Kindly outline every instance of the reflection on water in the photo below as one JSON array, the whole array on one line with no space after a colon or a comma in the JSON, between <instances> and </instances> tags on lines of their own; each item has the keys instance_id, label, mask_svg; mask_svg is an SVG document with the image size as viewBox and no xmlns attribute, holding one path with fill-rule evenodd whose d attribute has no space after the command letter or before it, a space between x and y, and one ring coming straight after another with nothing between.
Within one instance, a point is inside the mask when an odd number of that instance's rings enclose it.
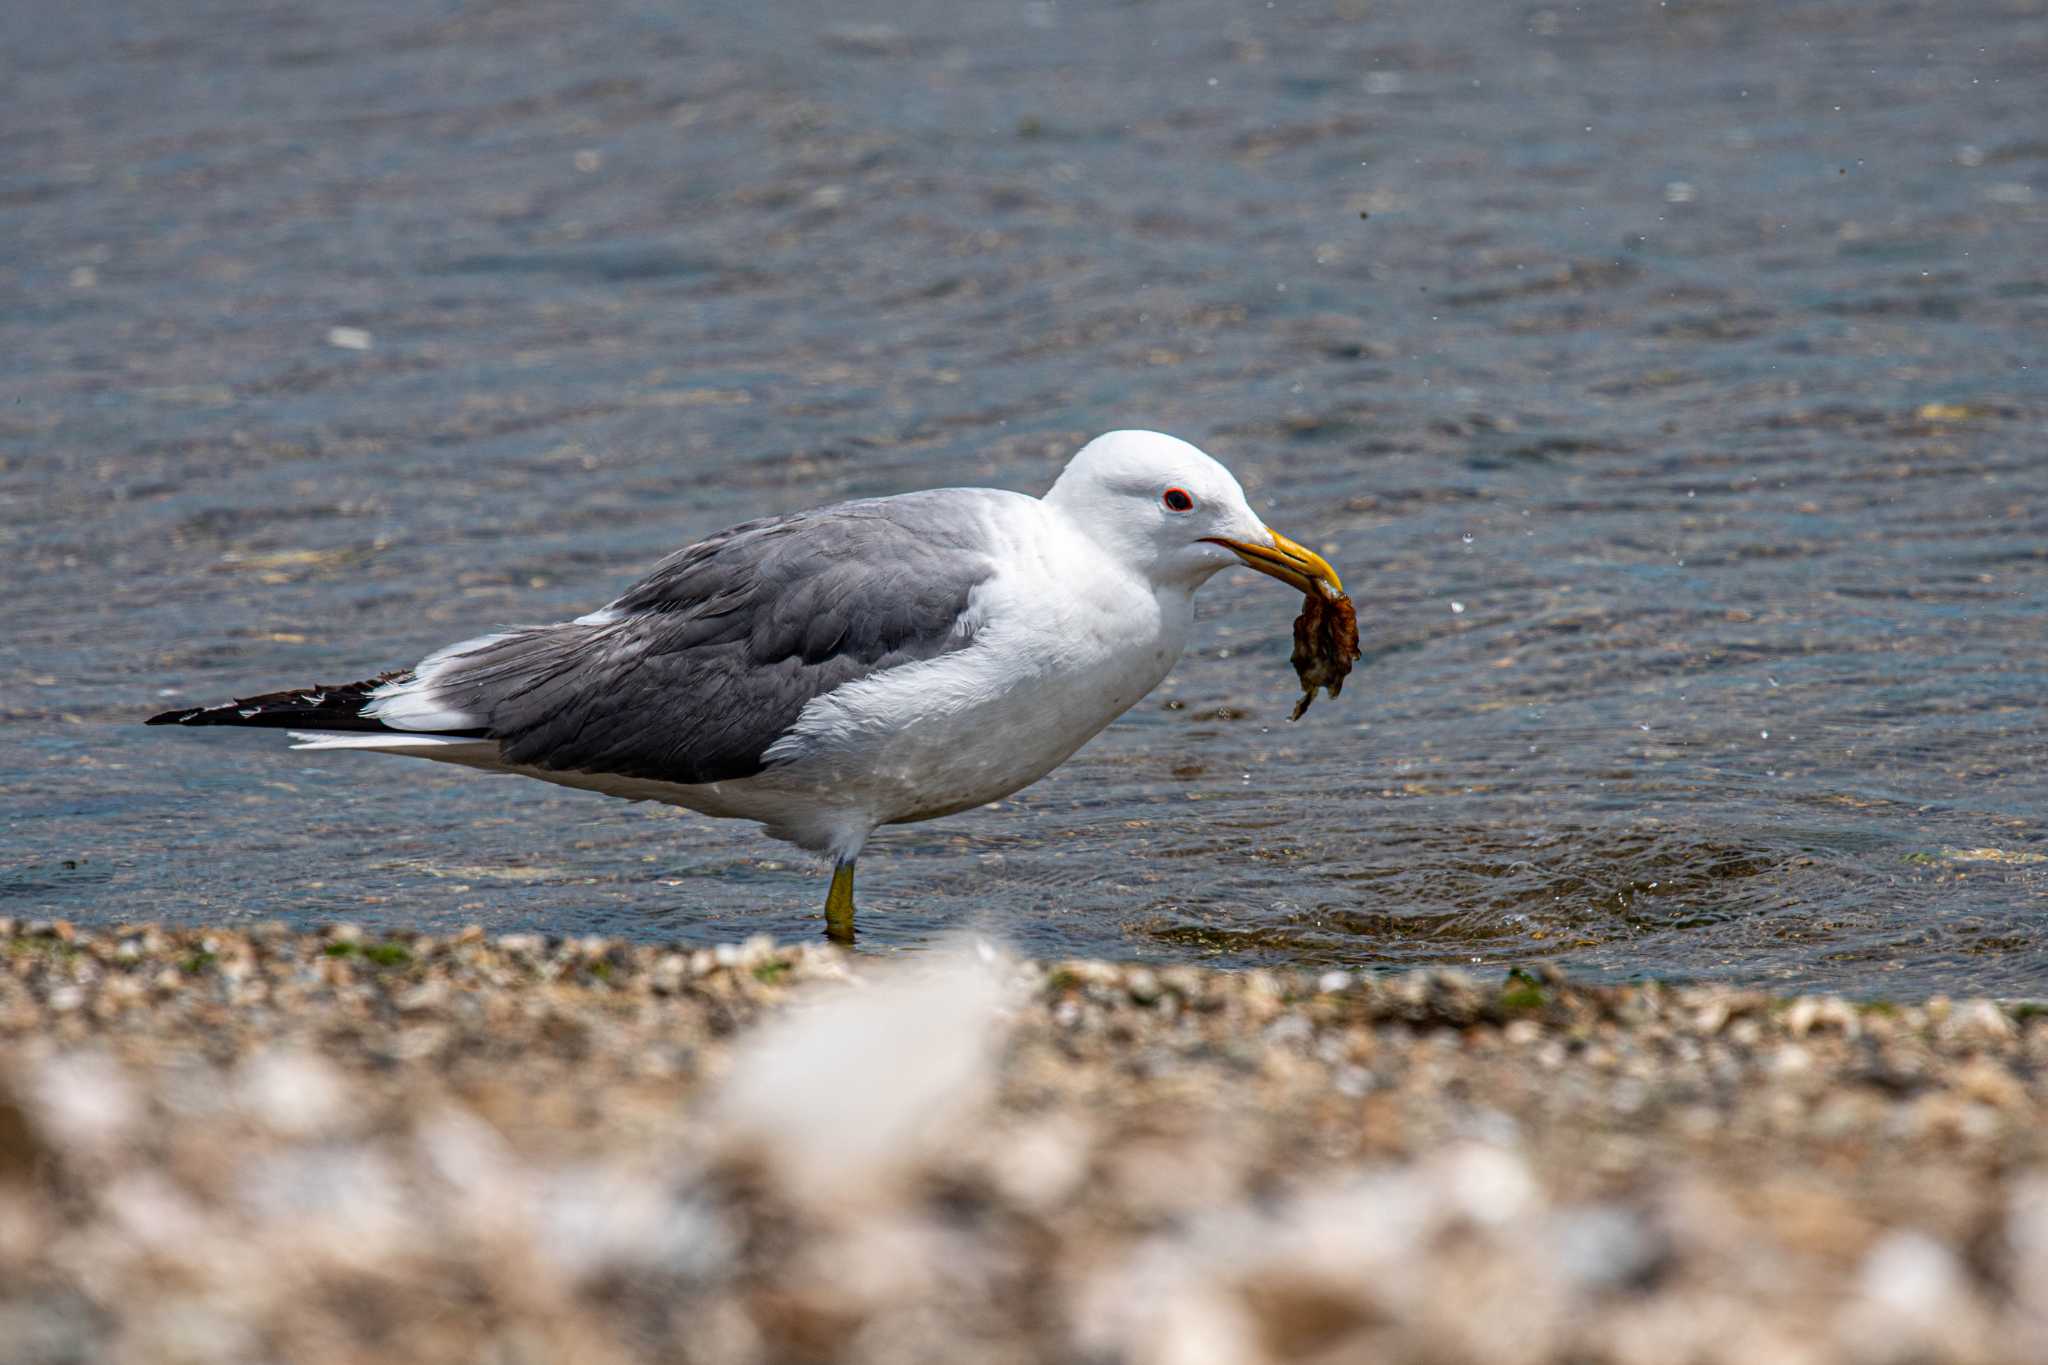
<instances>
[{"instance_id":1,"label":"reflection on water","mask_svg":"<svg viewBox=\"0 0 2048 1365\"><path fill-rule=\"evenodd\" d=\"M165 734L134 723L164 705L377 671L493 625L587 610L672 546L749 515L951 481L1041 490L1075 444L1112 425L1161 425L1228 459L1273 522L1338 562L1358 601L1367 654L1344 696L1289 726L1288 596L1241 574L1208 589L1197 647L1163 689L1056 775L997 809L885 834L863 866L865 944L888 951L979 920L1036 952L1374 966L1559 959L1592 976L1714 977L1865 992L2044 991L2043 581L2048 572L2048 402L2039 369L2048 148L2031 130L2048 31L2027 7L1977 4L1891 11L1600 4L1529 14L1404 3L1365 9L909 5L853 34L786 7L525 5L420 17L383 1L257 23L98 3L39 10L35 66L10 72L18 156L0 174L10 232L0 350L0 523L13 591L0 595L0 910L92 920L330 918L710 940L816 932L823 874L743 827L394 760L289 753L274 736Z\"/></svg>"}]
</instances>

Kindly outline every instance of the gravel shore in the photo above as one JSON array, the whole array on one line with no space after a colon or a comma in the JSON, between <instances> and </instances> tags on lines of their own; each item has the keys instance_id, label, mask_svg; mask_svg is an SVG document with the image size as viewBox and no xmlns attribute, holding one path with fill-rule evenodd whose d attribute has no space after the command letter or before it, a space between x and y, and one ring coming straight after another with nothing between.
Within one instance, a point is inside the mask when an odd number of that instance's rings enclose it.
<instances>
[{"instance_id":1,"label":"gravel shore","mask_svg":"<svg viewBox=\"0 0 2048 1365\"><path fill-rule=\"evenodd\" d=\"M1591 989L1544 976L1348 975L1026 962L969 942L892 962L761 941L714 951L525 936L367 937L358 932L86 930L0 920L0 1356L13 1362L693 1361L1514 1362L2037 1362L2048 1357L2048 1014L1994 1001L1855 1002L1700 988Z\"/></svg>"}]
</instances>

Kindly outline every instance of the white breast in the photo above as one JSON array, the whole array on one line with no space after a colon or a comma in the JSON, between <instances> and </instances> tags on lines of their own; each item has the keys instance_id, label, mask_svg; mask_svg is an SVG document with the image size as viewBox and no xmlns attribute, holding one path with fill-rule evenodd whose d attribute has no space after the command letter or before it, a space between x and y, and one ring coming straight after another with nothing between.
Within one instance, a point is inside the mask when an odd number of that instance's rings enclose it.
<instances>
[{"instance_id":1,"label":"white breast","mask_svg":"<svg viewBox=\"0 0 2048 1365\"><path fill-rule=\"evenodd\" d=\"M998 799L1045 775L1160 682L1184 649L1192 610L1187 592L1156 594L1150 584L1106 555L1036 503L1021 501L992 509L990 533L1001 547L1002 569L976 592L969 609L976 620L972 644L935 659L904 666L839 688L807 705L792 732L769 751L770 771L748 782L782 789L800 788L857 806L869 825L935 817Z\"/></svg>"}]
</instances>

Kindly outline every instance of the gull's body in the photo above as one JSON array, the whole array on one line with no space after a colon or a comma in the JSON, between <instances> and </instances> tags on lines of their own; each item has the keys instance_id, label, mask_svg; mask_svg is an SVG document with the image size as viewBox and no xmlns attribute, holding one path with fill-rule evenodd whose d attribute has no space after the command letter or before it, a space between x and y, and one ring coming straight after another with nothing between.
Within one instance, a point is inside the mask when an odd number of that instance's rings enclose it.
<instances>
[{"instance_id":1,"label":"gull's body","mask_svg":"<svg viewBox=\"0 0 2048 1365\"><path fill-rule=\"evenodd\" d=\"M508 631L447 647L406 671L342 688L314 689L158 716L152 723L290 726L308 749L356 748L434 759L762 823L770 834L832 858L837 869L827 920L836 937L851 937L851 867L876 827L950 814L1003 798L1049 772L1161 681L1184 652L1196 589L1216 571L1240 560L1302 588L1338 583L1326 562L1263 526L1226 470L1192 446L1152 432L1117 432L1089 443L1044 498L984 489L946 489L850 503L737 527L673 555L616 601L575 621Z\"/></svg>"}]
</instances>

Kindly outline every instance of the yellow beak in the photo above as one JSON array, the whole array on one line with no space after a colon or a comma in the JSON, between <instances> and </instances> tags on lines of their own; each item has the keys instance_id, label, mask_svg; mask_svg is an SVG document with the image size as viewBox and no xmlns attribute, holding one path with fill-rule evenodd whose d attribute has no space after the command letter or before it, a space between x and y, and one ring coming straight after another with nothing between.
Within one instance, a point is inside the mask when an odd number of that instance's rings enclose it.
<instances>
[{"instance_id":1,"label":"yellow beak","mask_svg":"<svg viewBox=\"0 0 2048 1365\"><path fill-rule=\"evenodd\" d=\"M1319 590L1327 598L1333 599L1342 594L1342 582L1335 568L1321 556L1292 540L1267 528L1272 544L1268 546L1218 537L1210 541L1232 550L1246 565L1276 578L1307 594Z\"/></svg>"}]
</instances>

